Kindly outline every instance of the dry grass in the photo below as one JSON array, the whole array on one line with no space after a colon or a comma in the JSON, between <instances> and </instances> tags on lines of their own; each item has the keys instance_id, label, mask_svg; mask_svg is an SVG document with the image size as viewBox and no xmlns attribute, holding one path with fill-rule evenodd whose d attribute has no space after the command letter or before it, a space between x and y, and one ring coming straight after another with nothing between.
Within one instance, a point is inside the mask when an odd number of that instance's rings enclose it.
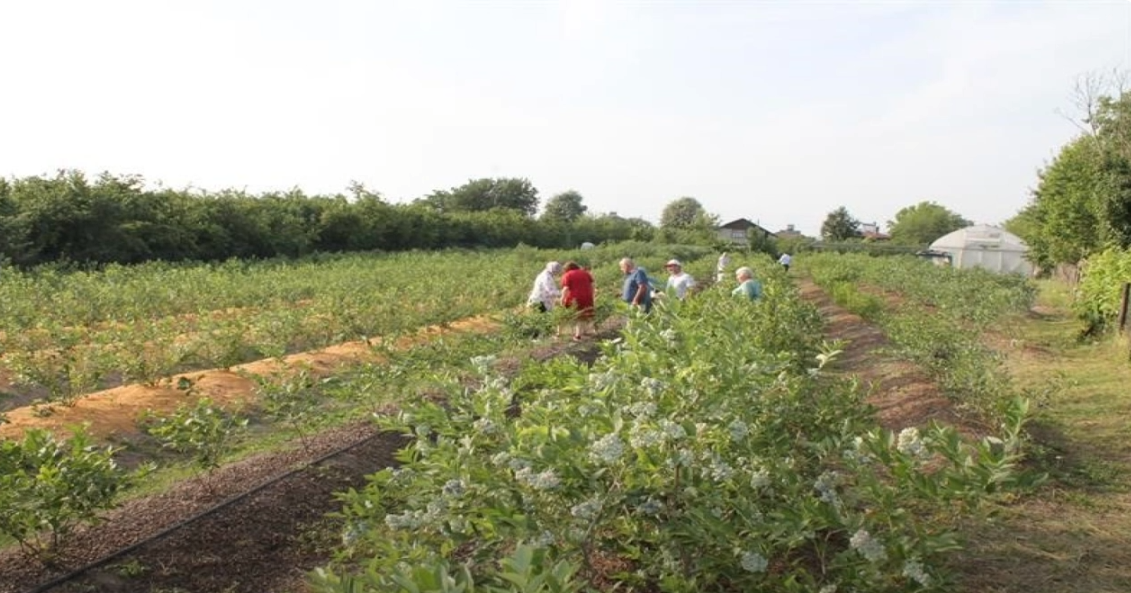
<instances>
[{"instance_id":1,"label":"dry grass","mask_svg":"<svg viewBox=\"0 0 1131 593\"><path fill-rule=\"evenodd\" d=\"M1030 314L1013 320L1005 332L1017 338L993 344L1007 354L1009 368L1017 384L1032 399L1037 417L1031 428L1036 447L1035 464L1050 477L1042 489L1001 510L994 521L968 526L968 548L953 563L960 576L961 590L991 593L1017 592L1032 593L1131 592L1131 389L1131 366L1126 339L1085 345L1074 340L1079 327L1067 309L1067 291L1062 284L1044 283L1038 305Z\"/></svg>"}]
</instances>

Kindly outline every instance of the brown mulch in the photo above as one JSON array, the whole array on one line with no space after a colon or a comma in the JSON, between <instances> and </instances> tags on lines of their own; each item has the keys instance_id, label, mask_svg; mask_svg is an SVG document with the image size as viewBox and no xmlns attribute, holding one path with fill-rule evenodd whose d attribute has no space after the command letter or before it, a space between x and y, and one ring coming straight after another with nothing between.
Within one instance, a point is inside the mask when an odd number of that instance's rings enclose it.
<instances>
[{"instance_id":1,"label":"brown mulch","mask_svg":"<svg viewBox=\"0 0 1131 593\"><path fill-rule=\"evenodd\" d=\"M877 409L877 419L884 428L895 431L914 426L919 427L932 420L952 425L964 434L975 435L984 433L985 429L978 420L962 414L922 369L909 361L902 360L883 350L892 344L880 328L836 304L828 294L808 278L799 278L797 284L802 298L816 305L825 321L825 335L830 340L841 340L845 342L844 350L833 364L834 370L858 378L869 393L866 401Z\"/></svg>"},{"instance_id":2,"label":"brown mulch","mask_svg":"<svg viewBox=\"0 0 1131 593\"><path fill-rule=\"evenodd\" d=\"M195 397L208 397L220 406L240 406L255 399L255 382L251 376L268 376L304 368L318 377L334 374L340 367L361 362L379 362L384 358L374 347L381 339L375 338L369 341L352 341L315 350L288 355L279 360L271 358L254 361L234 366L229 369L213 369L183 373L161 380L156 385L129 384L88 394L70 405L50 405L50 414L44 414L34 406L28 405L4 411L7 421L0 424L0 438L19 438L27 429L36 428L48 430L64 436L69 427L84 424L91 435L101 438L126 438L139 432L137 420L142 413L149 411L162 415L172 412L187 399L186 393L178 388L180 380L189 380L194 386ZM413 334L400 337L391 347L398 349L406 349L442 335L457 333L486 333L498 331L500 323L488 316L476 316L445 324L421 328Z\"/></svg>"},{"instance_id":3,"label":"brown mulch","mask_svg":"<svg viewBox=\"0 0 1131 593\"><path fill-rule=\"evenodd\" d=\"M55 592L94 593L128 592L257 593L303 590L307 572L328 561L341 529L326 515L340 509L333 493L364 485L366 476L394 463L393 455L403 441L395 434L377 434L370 424L359 424L328 431L308 441L308 448L262 454L217 470L211 476L183 481L166 492L129 501L105 517L105 522L75 533L62 553L59 566L50 569L12 549L0 552L0 593L28 593L49 581L151 537L166 528L250 490L290 470L337 449L374 437L352 450L294 474L140 546L133 551L48 590ZM578 344L567 340L541 344L525 355L538 361L569 354L589 364L599 356L598 340L615 336L621 320L612 320L603 325L597 337ZM504 359L499 367L517 369L518 365Z\"/></svg>"}]
</instances>

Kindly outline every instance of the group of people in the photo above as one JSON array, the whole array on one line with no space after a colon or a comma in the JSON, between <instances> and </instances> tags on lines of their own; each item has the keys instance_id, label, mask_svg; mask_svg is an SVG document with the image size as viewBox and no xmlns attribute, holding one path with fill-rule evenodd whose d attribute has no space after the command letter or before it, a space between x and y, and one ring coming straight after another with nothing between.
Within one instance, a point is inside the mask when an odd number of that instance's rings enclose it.
<instances>
[{"instance_id":1,"label":"group of people","mask_svg":"<svg viewBox=\"0 0 1131 593\"><path fill-rule=\"evenodd\" d=\"M558 305L576 310L573 320L573 340L580 341L583 334L595 334L594 320L595 290L593 277L588 270L571 261L563 265L553 260L538 274L528 300L530 306L542 312L550 312ZM682 263L676 259L670 260L664 265L669 274L665 289L661 291L655 289L645 270L637 265L632 258L620 259L619 265L624 278L622 298L628 305L638 308L646 313L651 311L654 299L669 296L683 300L698 286L695 279L683 269ZM757 302L762 296L762 284L755 279L752 269L744 266L735 270L735 277L739 284L731 293ZM718 281L722 282L730 262L728 254L724 252L718 260ZM783 264L788 269L788 261Z\"/></svg>"},{"instance_id":2,"label":"group of people","mask_svg":"<svg viewBox=\"0 0 1131 593\"><path fill-rule=\"evenodd\" d=\"M583 333L596 333L593 326L595 294L594 280L590 272L571 260L563 266L558 262L551 260L536 278L528 303L542 312L549 312L559 303L564 307L577 309L577 313L574 317L574 326L573 339L580 342ZM557 274L561 274L560 289L556 278Z\"/></svg>"}]
</instances>

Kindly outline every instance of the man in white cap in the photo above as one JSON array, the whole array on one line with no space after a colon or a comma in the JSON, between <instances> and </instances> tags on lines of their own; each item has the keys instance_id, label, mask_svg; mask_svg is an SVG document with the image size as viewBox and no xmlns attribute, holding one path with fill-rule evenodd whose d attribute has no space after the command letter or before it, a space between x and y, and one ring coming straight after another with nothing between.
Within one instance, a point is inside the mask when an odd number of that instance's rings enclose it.
<instances>
[{"instance_id":1,"label":"man in white cap","mask_svg":"<svg viewBox=\"0 0 1131 593\"><path fill-rule=\"evenodd\" d=\"M695 286L695 281L693 277L682 270L682 265L680 261L673 259L667 262L665 266L670 275L667 282L666 289L668 293L673 294L679 299L684 299L691 288Z\"/></svg>"}]
</instances>

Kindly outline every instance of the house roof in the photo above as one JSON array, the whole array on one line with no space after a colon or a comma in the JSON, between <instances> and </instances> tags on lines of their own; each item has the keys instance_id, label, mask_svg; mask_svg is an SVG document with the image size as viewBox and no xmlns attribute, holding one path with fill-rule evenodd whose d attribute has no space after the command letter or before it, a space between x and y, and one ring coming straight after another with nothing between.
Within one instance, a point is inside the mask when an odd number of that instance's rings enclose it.
<instances>
[{"instance_id":1,"label":"house roof","mask_svg":"<svg viewBox=\"0 0 1131 593\"><path fill-rule=\"evenodd\" d=\"M745 218L739 218L719 226L718 229L748 230L751 228L755 228L770 236L776 236L776 234Z\"/></svg>"}]
</instances>

